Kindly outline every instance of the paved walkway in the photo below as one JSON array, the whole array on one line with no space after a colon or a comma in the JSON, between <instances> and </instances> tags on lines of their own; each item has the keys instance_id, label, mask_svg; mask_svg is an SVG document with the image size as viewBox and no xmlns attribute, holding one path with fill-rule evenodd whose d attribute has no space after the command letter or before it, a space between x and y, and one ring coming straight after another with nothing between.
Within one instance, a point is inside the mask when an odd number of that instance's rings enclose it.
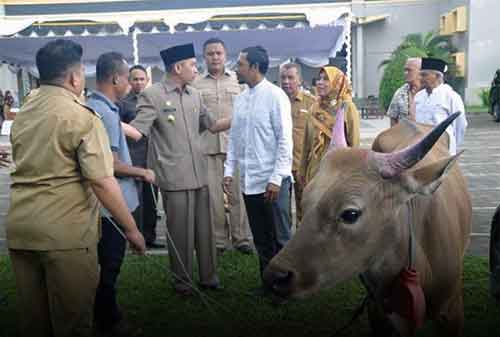
<instances>
[{"instance_id":1,"label":"paved walkway","mask_svg":"<svg viewBox=\"0 0 500 337\"><path fill-rule=\"evenodd\" d=\"M469 189L472 195L473 205L473 231L469 253L486 256L488 254L489 232L490 222L495 209L500 202L500 172L499 168L500 162L500 124L494 123L488 114L473 114L469 116L470 125L467 131L464 147L466 151L460 160L462 169L469 182ZM0 252L5 250L5 236L4 229L5 219L9 203L9 187L10 181L9 170L2 168L0 172ZM369 147L378 133L389 127L389 118L382 119L370 119L361 121L361 131L362 139L360 144L364 147ZM158 234L160 241L165 241L165 228L163 219L159 219ZM0 135L0 144L8 144L8 138ZM156 251L161 254L166 251Z\"/></svg>"}]
</instances>

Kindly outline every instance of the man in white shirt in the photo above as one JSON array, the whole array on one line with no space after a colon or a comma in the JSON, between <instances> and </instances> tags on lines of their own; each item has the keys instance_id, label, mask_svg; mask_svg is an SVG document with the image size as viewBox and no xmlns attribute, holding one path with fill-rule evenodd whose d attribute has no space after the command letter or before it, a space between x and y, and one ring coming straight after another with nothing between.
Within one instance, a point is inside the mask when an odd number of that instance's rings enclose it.
<instances>
[{"instance_id":1,"label":"man in white shirt","mask_svg":"<svg viewBox=\"0 0 500 337\"><path fill-rule=\"evenodd\" d=\"M467 124L464 105L460 96L448 85L443 83L443 78L447 68L447 64L442 60L430 58L423 58L422 63L421 78L423 89L415 95L416 113L416 122L425 124L436 125L455 112L461 112L460 116L446 129L449 136L449 152L453 155L457 153L457 148L462 144Z\"/></svg>"},{"instance_id":2,"label":"man in white shirt","mask_svg":"<svg viewBox=\"0 0 500 337\"><path fill-rule=\"evenodd\" d=\"M246 83L249 87L236 98L234 103L232 125L230 132L224 176L224 190L230 195L233 176L237 166L240 170L240 182L255 246L259 256L261 274L270 261L290 238L290 218L289 209L293 143L292 136L292 122L290 101L284 91L266 80L265 76L269 63L269 56L264 48L258 46L245 48L240 54L237 65L237 72L239 83ZM257 289L255 295L265 295L268 291L264 287Z\"/></svg>"}]
</instances>

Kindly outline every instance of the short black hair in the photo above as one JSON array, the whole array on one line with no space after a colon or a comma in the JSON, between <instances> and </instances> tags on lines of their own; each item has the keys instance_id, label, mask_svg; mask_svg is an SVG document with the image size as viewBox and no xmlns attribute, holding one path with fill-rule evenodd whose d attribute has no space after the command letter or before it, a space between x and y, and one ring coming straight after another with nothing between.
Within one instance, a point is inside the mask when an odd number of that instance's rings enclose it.
<instances>
[{"instance_id":1,"label":"short black hair","mask_svg":"<svg viewBox=\"0 0 500 337\"><path fill-rule=\"evenodd\" d=\"M126 60L123 55L117 52L108 52L100 55L97 61L96 68L96 78L97 82L104 82L108 80L112 77L120 74L126 64Z\"/></svg>"},{"instance_id":2,"label":"short black hair","mask_svg":"<svg viewBox=\"0 0 500 337\"><path fill-rule=\"evenodd\" d=\"M37 51L36 58L36 63L40 78L41 83L53 82L56 80L62 79L70 68L81 63L83 51L81 45L73 41L64 39L57 39L57 40L49 42Z\"/></svg>"},{"instance_id":3,"label":"short black hair","mask_svg":"<svg viewBox=\"0 0 500 337\"><path fill-rule=\"evenodd\" d=\"M203 52L205 52L206 48L209 44L221 44L225 50L226 48L225 43L220 38L214 37L212 38L210 38L204 42L203 47Z\"/></svg>"},{"instance_id":4,"label":"short black hair","mask_svg":"<svg viewBox=\"0 0 500 337\"><path fill-rule=\"evenodd\" d=\"M145 67L141 65L137 64L137 65L132 66L129 70L130 73L135 70L140 70L147 74L147 71Z\"/></svg>"},{"instance_id":5,"label":"short black hair","mask_svg":"<svg viewBox=\"0 0 500 337\"><path fill-rule=\"evenodd\" d=\"M257 65L258 70L262 75L266 75L269 65L269 57L266 49L261 46L254 46L252 47L248 47L242 50L242 53L246 53L246 58L250 66Z\"/></svg>"}]
</instances>

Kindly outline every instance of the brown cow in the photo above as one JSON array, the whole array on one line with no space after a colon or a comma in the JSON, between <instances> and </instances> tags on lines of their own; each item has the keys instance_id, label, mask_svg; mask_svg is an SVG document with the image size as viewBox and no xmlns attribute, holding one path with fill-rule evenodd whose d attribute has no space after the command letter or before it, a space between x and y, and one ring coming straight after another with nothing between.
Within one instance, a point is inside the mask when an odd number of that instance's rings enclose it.
<instances>
[{"instance_id":1,"label":"brown cow","mask_svg":"<svg viewBox=\"0 0 500 337\"><path fill-rule=\"evenodd\" d=\"M414 326L397 315L387 315L386 299L394 294L394 285L401 271L407 267L409 259L410 214L415 232L416 265L426 302L426 309L422 315L435 321L439 336L462 336L464 319L462 285L463 259L469 240L472 208L466 182L456 162L459 155L449 156L446 136L440 137L446 128L459 114L454 114L430 131L431 127L404 122L378 135L371 150L343 148L345 144L342 127L335 134L341 136L336 142L337 148L326 155L316 176L305 189L303 203L304 215L302 224L287 246L273 258L265 272L266 283L280 296L301 297L361 274L373 294L368 316L375 336L392 336L396 331L401 335L411 335ZM339 124L344 124L340 113Z\"/></svg>"}]
</instances>

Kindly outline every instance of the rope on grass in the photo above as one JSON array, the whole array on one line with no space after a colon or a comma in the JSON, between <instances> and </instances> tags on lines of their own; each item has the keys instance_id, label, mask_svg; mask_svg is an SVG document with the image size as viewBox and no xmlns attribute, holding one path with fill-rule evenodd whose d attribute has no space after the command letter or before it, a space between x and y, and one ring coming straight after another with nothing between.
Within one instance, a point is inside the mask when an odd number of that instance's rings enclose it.
<instances>
[{"instance_id":1,"label":"rope on grass","mask_svg":"<svg viewBox=\"0 0 500 337\"><path fill-rule=\"evenodd\" d=\"M168 274L172 276L178 281L185 285L196 293L200 298L203 303L211 313L216 315L215 311L210 303L216 305L220 308L224 309L225 312L230 313L231 311L223 305L219 303L214 299L205 294L196 286L191 278L187 272L187 269L181 260L180 255L173 241L169 232L168 228L166 228L167 239L169 240L174 251L181 265L184 272L188 279L187 280L166 269ZM126 236L119 226L108 216L107 218L113 226L124 239L127 240ZM152 185L150 184L151 191L153 195L154 202L156 210L158 210L157 205L157 199ZM164 267L161 263L151 258L148 260L157 265L161 265L162 269ZM145 256L147 257L151 257L152 255L146 253Z\"/></svg>"}]
</instances>

